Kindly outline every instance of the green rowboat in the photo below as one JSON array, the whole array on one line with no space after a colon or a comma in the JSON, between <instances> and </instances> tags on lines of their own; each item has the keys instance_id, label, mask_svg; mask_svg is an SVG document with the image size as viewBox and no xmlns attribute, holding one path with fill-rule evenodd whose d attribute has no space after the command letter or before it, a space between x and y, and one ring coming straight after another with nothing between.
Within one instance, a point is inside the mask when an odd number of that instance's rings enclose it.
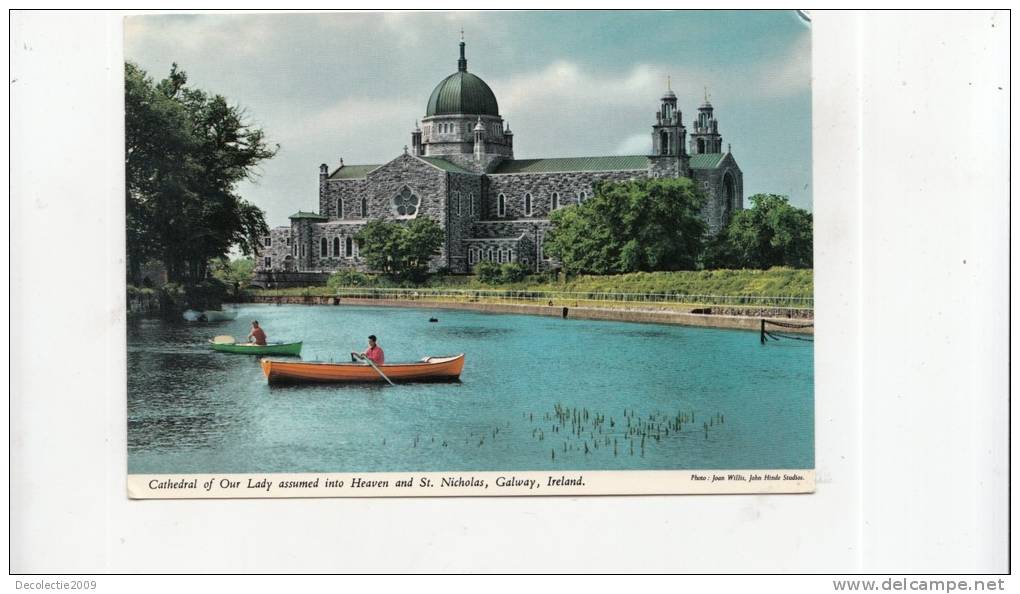
<instances>
[{"instance_id":1,"label":"green rowboat","mask_svg":"<svg viewBox=\"0 0 1020 594\"><path fill-rule=\"evenodd\" d=\"M264 355L299 356L302 348L302 342L286 343L270 343L266 345L257 345L249 343L217 343L210 341L210 345L213 350L220 352L256 355Z\"/></svg>"}]
</instances>

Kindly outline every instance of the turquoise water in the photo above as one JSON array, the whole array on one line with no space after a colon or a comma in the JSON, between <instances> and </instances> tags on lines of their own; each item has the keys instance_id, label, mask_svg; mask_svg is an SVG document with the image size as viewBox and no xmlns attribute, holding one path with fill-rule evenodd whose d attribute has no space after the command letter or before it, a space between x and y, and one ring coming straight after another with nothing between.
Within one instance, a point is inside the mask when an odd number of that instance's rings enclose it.
<instances>
[{"instance_id":1,"label":"turquoise water","mask_svg":"<svg viewBox=\"0 0 1020 594\"><path fill-rule=\"evenodd\" d=\"M144 319L128 321L128 464L130 473L202 473L616 469L813 469L813 350L810 342L781 341L762 346L755 332L424 309L255 305L243 306L236 322L186 324ZM217 335L246 336L252 319L258 319L272 340L304 340L303 359L349 361L349 351L364 349L367 334L376 334L389 362L416 360L426 355L468 354L460 383L384 385L267 385L256 357L210 352L205 341Z\"/></svg>"}]
</instances>

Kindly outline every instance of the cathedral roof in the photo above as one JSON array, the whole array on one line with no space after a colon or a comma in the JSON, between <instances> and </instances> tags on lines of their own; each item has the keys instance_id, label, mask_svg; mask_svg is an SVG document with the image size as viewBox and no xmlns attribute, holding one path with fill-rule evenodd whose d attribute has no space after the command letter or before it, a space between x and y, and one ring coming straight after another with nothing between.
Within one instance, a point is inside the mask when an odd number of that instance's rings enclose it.
<instances>
[{"instance_id":1,"label":"cathedral roof","mask_svg":"<svg viewBox=\"0 0 1020 594\"><path fill-rule=\"evenodd\" d=\"M420 159L445 171L458 173L477 174L456 164L441 158L435 157L419 157Z\"/></svg>"},{"instance_id":2,"label":"cathedral roof","mask_svg":"<svg viewBox=\"0 0 1020 594\"><path fill-rule=\"evenodd\" d=\"M441 115L465 114L499 116L498 105L494 94L488 85L479 77L467 71L466 60L464 56L464 41L460 45L461 57L458 63L458 71L442 80L434 89L427 104L426 117Z\"/></svg>"},{"instance_id":3,"label":"cathedral roof","mask_svg":"<svg viewBox=\"0 0 1020 594\"><path fill-rule=\"evenodd\" d=\"M366 177L367 173L381 166L381 165L376 164L374 165L344 165L333 172L329 177L329 179L347 179L362 178Z\"/></svg>"},{"instance_id":4,"label":"cathedral roof","mask_svg":"<svg viewBox=\"0 0 1020 594\"><path fill-rule=\"evenodd\" d=\"M689 166L693 169L713 169L719 166L726 155L723 153L704 153L702 154L695 154L690 156Z\"/></svg>"},{"instance_id":5,"label":"cathedral roof","mask_svg":"<svg viewBox=\"0 0 1020 594\"><path fill-rule=\"evenodd\" d=\"M500 163L493 174L558 172L577 171L606 171L639 170L648 169L648 157L640 156L616 156L532 159L507 160Z\"/></svg>"}]
</instances>

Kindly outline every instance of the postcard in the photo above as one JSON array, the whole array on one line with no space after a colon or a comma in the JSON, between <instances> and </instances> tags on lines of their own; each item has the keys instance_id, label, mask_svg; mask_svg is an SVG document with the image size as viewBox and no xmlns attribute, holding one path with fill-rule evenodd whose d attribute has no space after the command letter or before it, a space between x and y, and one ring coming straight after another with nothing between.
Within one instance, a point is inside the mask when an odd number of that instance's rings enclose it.
<instances>
[{"instance_id":1,"label":"postcard","mask_svg":"<svg viewBox=\"0 0 1020 594\"><path fill-rule=\"evenodd\" d=\"M128 495L132 498L218 498L780 493L814 491L814 331L811 148L811 27L808 15L794 11L485 11L469 12L138 15L125 19L127 382Z\"/></svg>"}]
</instances>

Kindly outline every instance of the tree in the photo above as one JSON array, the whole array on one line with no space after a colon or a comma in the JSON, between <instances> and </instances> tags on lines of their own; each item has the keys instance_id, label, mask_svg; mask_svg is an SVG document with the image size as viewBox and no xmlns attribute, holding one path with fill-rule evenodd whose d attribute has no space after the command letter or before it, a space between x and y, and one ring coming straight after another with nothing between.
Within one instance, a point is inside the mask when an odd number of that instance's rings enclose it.
<instances>
[{"instance_id":1,"label":"tree","mask_svg":"<svg viewBox=\"0 0 1020 594\"><path fill-rule=\"evenodd\" d=\"M258 163L275 155L278 147L269 147L262 130L248 123L243 109L229 104L224 97L188 87L186 74L174 64L167 78L157 83L131 62L125 64L126 188L129 274L135 275L142 262L155 258L162 261L172 282L196 283L208 277L210 260L226 256L235 244L246 255L257 253L259 237L269 234L263 212L238 196L235 190L237 183L255 177Z\"/></svg>"},{"instance_id":2,"label":"tree","mask_svg":"<svg viewBox=\"0 0 1020 594\"><path fill-rule=\"evenodd\" d=\"M567 273L609 274L642 271L694 269L703 249L706 226L700 215L705 199L690 178L649 179L598 184L592 199L582 204L554 211L551 216L552 228L546 235L544 250L547 255L559 259Z\"/></svg>"},{"instance_id":3,"label":"tree","mask_svg":"<svg viewBox=\"0 0 1020 594\"><path fill-rule=\"evenodd\" d=\"M251 281L256 263L252 257L244 257L231 260L225 257L217 259L212 262L211 270L213 277L233 287L235 283L242 288L247 288Z\"/></svg>"},{"instance_id":4,"label":"tree","mask_svg":"<svg viewBox=\"0 0 1020 594\"><path fill-rule=\"evenodd\" d=\"M432 257L439 254L445 239L444 231L434 220L427 218L418 218L407 224L382 221L371 221L356 235L360 253L370 268L392 277L403 280L420 281L427 275L429 262Z\"/></svg>"},{"instance_id":5,"label":"tree","mask_svg":"<svg viewBox=\"0 0 1020 594\"><path fill-rule=\"evenodd\" d=\"M790 205L787 196L773 194L757 194L749 198L752 208L735 212L726 226L717 236L710 247L706 261L709 266L716 268L744 268L767 269L774 266L787 266L797 268L811 268L813 264L813 241L812 216L810 212Z\"/></svg>"},{"instance_id":6,"label":"tree","mask_svg":"<svg viewBox=\"0 0 1020 594\"><path fill-rule=\"evenodd\" d=\"M499 264L488 260L484 260L475 265L474 272L478 280L482 283L490 285L499 284L502 280L502 272Z\"/></svg>"}]
</instances>

